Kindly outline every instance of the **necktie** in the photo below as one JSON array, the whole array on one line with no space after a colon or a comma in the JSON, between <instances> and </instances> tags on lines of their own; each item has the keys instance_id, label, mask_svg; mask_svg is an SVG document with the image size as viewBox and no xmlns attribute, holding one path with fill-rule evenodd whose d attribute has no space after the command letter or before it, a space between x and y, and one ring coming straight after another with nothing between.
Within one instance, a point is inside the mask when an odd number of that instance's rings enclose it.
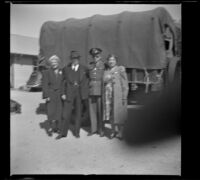
<instances>
[{"instance_id":1,"label":"necktie","mask_svg":"<svg viewBox=\"0 0 200 180\"><path fill-rule=\"evenodd\" d=\"M72 70L74 70L76 72L78 69L78 65L72 65Z\"/></svg>"},{"instance_id":2,"label":"necktie","mask_svg":"<svg viewBox=\"0 0 200 180\"><path fill-rule=\"evenodd\" d=\"M75 70L75 66L73 65L72 65L72 70L76 71Z\"/></svg>"},{"instance_id":3,"label":"necktie","mask_svg":"<svg viewBox=\"0 0 200 180\"><path fill-rule=\"evenodd\" d=\"M78 68L78 65L74 65L74 71L76 72Z\"/></svg>"}]
</instances>

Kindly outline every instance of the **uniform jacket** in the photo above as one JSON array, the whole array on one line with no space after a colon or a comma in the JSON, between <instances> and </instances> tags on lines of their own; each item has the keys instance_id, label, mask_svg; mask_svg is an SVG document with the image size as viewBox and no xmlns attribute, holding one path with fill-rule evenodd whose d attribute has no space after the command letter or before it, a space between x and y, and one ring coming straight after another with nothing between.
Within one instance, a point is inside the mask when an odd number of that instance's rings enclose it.
<instances>
[{"instance_id":1,"label":"uniform jacket","mask_svg":"<svg viewBox=\"0 0 200 180\"><path fill-rule=\"evenodd\" d=\"M56 75L53 70L54 69L49 68L51 69L45 70L43 71L42 82L43 95L43 99L47 98L50 97L48 98L53 98L53 97L55 93L55 92L60 93L63 88L62 77L62 70L59 69L58 74Z\"/></svg>"},{"instance_id":2,"label":"uniform jacket","mask_svg":"<svg viewBox=\"0 0 200 180\"><path fill-rule=\"evenodd\" d=\"M73 96L74 88L74 86L72 84L72 71L73 71L71 67L71 63L69 64L63 68L63 83L62 94L65 94L67 100L71 100ZM87 99L88 97L88 82L87 68L84 66L80 64L79 65L78 71L79 73L79 89L81 97L81 99Z\"/></svg>"},{"instance_id":3,"label":"uniform jacket","mask_svg":"<svg viewBox=\"0 0 200 180\"><path fill-rule=\"evenodd\" d=\"M89 87L89 95L101 95L102 93L102 85L103 75L105 67L104 62L102 60L98 60L100 61L97 61L97 63L93 62L92 61L89 65L89 80L90 78Z\"/></svg>"}]
</instances>

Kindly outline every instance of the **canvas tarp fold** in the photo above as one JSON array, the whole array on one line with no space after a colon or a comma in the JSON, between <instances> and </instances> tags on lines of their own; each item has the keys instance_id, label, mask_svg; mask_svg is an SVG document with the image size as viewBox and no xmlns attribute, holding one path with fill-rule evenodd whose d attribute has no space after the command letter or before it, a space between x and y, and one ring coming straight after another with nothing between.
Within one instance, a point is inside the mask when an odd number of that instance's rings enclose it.
<instances>
[{"instance_id":1,"label":"canvas tarp fold","mask_svg":"<svg viewBox=\"0 0 200 180\"><path fill-rule=\"evenodd\" d=\"M70 62L69 56L71 51L74 50L78 51L81 55L81 63L87 65L91 58L89 54L89 50L95 47L103 49L102 55L105 60L110 53L117 55L119 64L129 68L148 69L161 69L165 67L166 61L163 35L164 31L164 25L167 24L172 30L174 38L176 38L174 23L169 13L163 8L157 8L153 10L142 12L124 12L114 15L94 15L94 16L82 19L75 19L73 18L58 22L54 21L49 21L44 23L41 28L40 37L40 54L44 59L45 66L47 64L47 60L51 55L56 54L61 58L61 67Z\"/></svg>"}]
</instances>

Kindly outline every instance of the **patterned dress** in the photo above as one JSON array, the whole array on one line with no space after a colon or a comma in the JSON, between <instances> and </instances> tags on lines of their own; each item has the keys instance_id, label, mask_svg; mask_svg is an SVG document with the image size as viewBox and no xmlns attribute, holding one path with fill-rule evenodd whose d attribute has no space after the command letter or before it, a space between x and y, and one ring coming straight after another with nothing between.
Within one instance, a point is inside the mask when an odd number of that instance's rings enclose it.
<instances>
[{"instance_id":1,"label":"patterned dress","mask_svg":"<svg viewBox=\"0 0 200 180\"><path fill-rule=\"evenodd\" d=\"M127 75L124 67L122 66L116 66L104 72L104 76L103 78L104 82L103 93L103 120L112 122L115 124L123 124L127 117L127 102L128 88L128 84Z\"/></svg>"}]
</instances>

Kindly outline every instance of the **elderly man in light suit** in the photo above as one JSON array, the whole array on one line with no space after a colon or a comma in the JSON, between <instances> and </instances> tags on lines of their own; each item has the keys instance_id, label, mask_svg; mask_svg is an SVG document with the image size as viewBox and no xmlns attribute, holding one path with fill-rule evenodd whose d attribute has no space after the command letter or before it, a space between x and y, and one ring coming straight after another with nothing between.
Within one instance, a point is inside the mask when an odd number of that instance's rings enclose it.
<instances>
[{"instance_id":1,"label":"elderly man in light suit","mask_svg":"<svg viewBox=\"0 0 200 180\"><path fill-rule=\"evenodd\" d=\"M60 60L58 56L56 55L54 55L49 58L50 67L48 70L44 70L43 73L42 79L43 99L47 100L46 101L47 113L49 127L48 132L49 135L51 136L53 132L57 132L59 130L58 128L61 121L62 111L61 88L62 89L63 88L62 79L62 72L60 68L59 67Z\"/></svg>"}]
</instances>

